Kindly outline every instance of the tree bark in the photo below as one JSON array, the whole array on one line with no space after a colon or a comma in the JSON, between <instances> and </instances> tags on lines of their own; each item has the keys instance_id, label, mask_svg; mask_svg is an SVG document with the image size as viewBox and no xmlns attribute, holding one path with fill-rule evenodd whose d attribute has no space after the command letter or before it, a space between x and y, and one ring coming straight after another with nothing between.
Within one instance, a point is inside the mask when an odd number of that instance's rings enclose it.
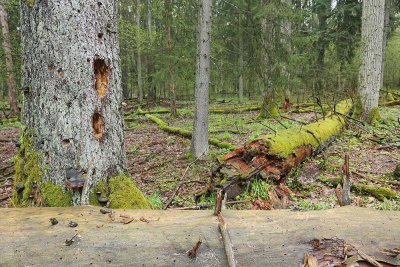
<instances>
[{"instance_id":1,"label":"tree bark","mask_svg":"<svg viewBox=\"0 0 400 267\"><path fill-rule=\"evenodd\" d=\"M272 78L272 62L270 52L271 54L272 48L274 35L274 31L273 27L272 22L268 21L268 18L263 18L261 22L262 34L263 63L262 66L262 76L264 87L263 97L263 101L259 117L263 118L277 115L277 107L275 101L275 96L276 94ZM263 5L267 5L269 1L262 0Z\"/></svg>"},{"instance_id":2,"label":"tree bark","mask_svg":"<svg viewBox=\"0 0 400 267\"><path fill-rule=\"evenodd\" d=\"M171 115L176 117L176 97L174 79L174 71L173 54L173 50L172 27L172 19L173 21L172 12L172 4L170 0L165 0L164 3L164 17L166 25L166 42L168 62L168 84L170 100Z\"/></svg>"},{"instance_id":3,"label":"tree bark","mask_svg":"<svg viewBox=\"0 0 400 267\"><path fill-rule=\"evenodd\" d=\"M15 78L14 73L14 68L12 56L11 42L10 39L8 23L8 16L4 6L4 1L2 0L0 3L0 22L2 30L3 40L3 47L5 56L7 76L7 81L9 100L10 107L13 114L19 115L19 111L17 97L17 91Z\"/></svg>"},{"instance_id":4,"label":"tree bark","mask_svg":"<svg viewBox=\"0 0 400 267\"><path fill-rule=\"evenodd\" d=\"M383 69L382 67L383 53L385 4L385 0L365 0L363 3L362 22L361 51L360 86L359 90L361 102L363 109L363 116L365 117L370 113L372 109L378 107L379 93L382 83L382 73Z\"/></svg>"},{"instance_id":5,"label":"tree bark","mask_svg":"<svg viewBox=\"0 0 400 267\"><path fill-rule=\"evenodd\" d=\"M124 144L119 48L117 29L117 2L110 0L88 2L84 0L68 1L46 0L48 1L36 1L33 5L28 1L21 1L21 23L23 62L23 86L24 90L23 121L26 127L24 132L30 131L32 136L32 145L41 155L39 168L43 171L42 182L49 181L65 189L64 184L75 177L84 177L85 183L80 200L81 204L88 204L90 190L100 181L107 181L110 177L126 170L125 166L126 162Z\"/></svg>"},{"instance_id":6,"label":"tree bark","mask_svg":"<svg viewBox=\"0 0 400 267\"><path fill-rule=\"evenodd\" d=\"M208 105L209 100L210 64L211 42L211 30L212 0L201 0L200 3L201 3L199 11L198 24L197 56L197 60L195 98L195 111L193 132L191 148L194 156L197 157L208 154L209 147L208 146Z\"/></svg>"},{"instance_id":7,"label":"tree bark","mask_svg":"<svg viewBox=\"0 0 400 267\"><path fill-rule=\"evenodd\" d=\"M157 96L156 93L156 88L153 81L154 64L154 60L150 52L147 56L147 74L148 94L150 99L154 101L156 101ZM153 44L152 31L153 27L152 26L151 0L147 0L147 30L150 46L151 48Z\"/></svg>"},{"instance_id":8,"label":"tree bark","mask_svg":"<svg viewBox=\"0 0 400 267\"><path fill-rule=\"evenodd\" d=\"M140 0L137 0L136 15L137 36L138 45L137 54L137 76L138 82L137 80L138 86L138 92L139 102L142 103L143 101L144 94L143 90L142 73L141 71L142 67L141 56L140 27L140 11L141 5Z\"/></svg>"},{"instance_id":9,"label":"tree bark","mask_svg":"<svg viewBox=\"0 0 400 267\"><path fill-rule=\"evenodd\" d=\"M239 90L238 95L239 93L239 102L242 103L243 101L243 94L244 90L243 77L244 66L243 55L243 34L241 22L241 15L239 12L239 32L238 30L239 38L239 79L238 84Z\"/></svg>"}]
</instances>

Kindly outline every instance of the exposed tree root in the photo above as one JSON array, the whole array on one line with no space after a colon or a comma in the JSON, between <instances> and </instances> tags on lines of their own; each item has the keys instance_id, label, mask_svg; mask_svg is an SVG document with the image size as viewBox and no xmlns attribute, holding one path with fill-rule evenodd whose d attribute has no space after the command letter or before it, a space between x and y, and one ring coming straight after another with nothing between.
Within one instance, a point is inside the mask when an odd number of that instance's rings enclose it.
<instances>
[{"instance_id":1,"label":"exposed tree root","mask_svg":"<svg viewBox=\"0 0 400 267\"><path fill-rule=\"evenodd\" d=\"M157 124L159 128L167 132L174 134L180 135L187 138L191 138L192 136L192 132L187 130L182 129L175 127L170 126L165 122L159 118L153 115L149 114L145 114L146 118L147 118ZM222 142L215 138L209 138L209 142L210 144L220 148L229 149L235 149L235 147L233 144L226 142Z\"/></svg>"},{"instance_id":2,"label":"exposed tree root","mask_svg":"<svg viewBox=\"0 0 400 267\"><path fill-rule=\"evenodd\" d=\"M256 175L266 178L270 177L279 180L287 175L291 169L295 167L312 155L321 151L332 139L335 135L339 134L346 122L344 117L336 113L328 113L325 118L309 124L295 127L281 131L275 134L261 136L255 140L233 151L228 153L220 158L221 164L217 170L213 172L213 176L219 178L219 181L214 181L216 186L222 186L225 190L234 185L239 185L244 181L251 179ZM336 105L335 110L343 114L348 114L352 108L352 104L351 100L344 100Z\"/></svg>"}]
</instances>

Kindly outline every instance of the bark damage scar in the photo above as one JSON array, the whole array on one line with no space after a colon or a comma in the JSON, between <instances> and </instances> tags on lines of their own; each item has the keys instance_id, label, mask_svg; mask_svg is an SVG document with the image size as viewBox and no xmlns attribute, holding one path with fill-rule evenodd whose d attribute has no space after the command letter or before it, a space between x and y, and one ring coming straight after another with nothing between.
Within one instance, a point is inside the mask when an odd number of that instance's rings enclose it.
<instances>
[{"instance_id":1,"label":"bark damage scar","mask_svg":"<svg viewBox=\"0 0 400 267\"><path fill-rule=\"evenodd\" d=\"M109 77L109 68L106 63L104 59L94 59L93 68L94 66L95 82L95 88L100 98L102 98L106 95L108 87Z\"/></svg>"},{"instance_id":2,"label":"bark damage scar","mask_svg":"<svg viewBox=\"0 0 400 267\"><path fill-rule=\"evenodd\" d=\"M94 136L97 140L101 140L103 136L104 132L104 121L103 117L99 112L95 112L92 117L92 124Z\"/></svg>"}]
</instances>

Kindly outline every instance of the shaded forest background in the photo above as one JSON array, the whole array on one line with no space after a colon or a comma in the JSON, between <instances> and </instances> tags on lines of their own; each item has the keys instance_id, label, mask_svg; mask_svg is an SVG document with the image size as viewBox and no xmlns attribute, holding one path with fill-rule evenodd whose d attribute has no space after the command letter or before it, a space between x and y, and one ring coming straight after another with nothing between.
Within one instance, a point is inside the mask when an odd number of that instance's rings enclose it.
<instances>
[{"instance_id":1,"label":"shaded forest background","mask_svg":"<svg viewBox=\"0 0 400 267\"><path fill-rule=\"evenodd\" d=\"M267 5L247 0L216 0L213 12L210 100L239 98L240 77L242 76L244 98L255 99L260 97L265 88L262 77L263 70L267 67L274 87L281 99L285 96L292 96L292 102L302 102L315 95L330 101L336 97L345 94L351 96L357 92L360 59L359 58L362 4L358 1L350 0L342 0L335 2L328 0L286 2L273 0ZM148 102L164 99L170 99L175 92L177 100L193 100L196 62L197 7L195 1L163 1L159 0L133 1L121 0L119 4L120 12L119 26L122 75L122 83L125 99L136 98ZM385 58L384 77L384 87L395 88L400 87L400 32L396 29L398 22L395 15L399 4L393 3L390 12L391 20L388 30L388 41ZM19 0L7 0L5 4L8 15L15 73L17 85L20 85L21 73L20 33L19 28ZM0 86L2 99L7 100L7 76L3 49L0 49ZM273 32L267 43L262 40L262 25L261 20L267 17ZM266 67L263 62L266 53L270 64ZM171 92L169 87L171 82L175 90Z\"/></svg>"}]
</instances>

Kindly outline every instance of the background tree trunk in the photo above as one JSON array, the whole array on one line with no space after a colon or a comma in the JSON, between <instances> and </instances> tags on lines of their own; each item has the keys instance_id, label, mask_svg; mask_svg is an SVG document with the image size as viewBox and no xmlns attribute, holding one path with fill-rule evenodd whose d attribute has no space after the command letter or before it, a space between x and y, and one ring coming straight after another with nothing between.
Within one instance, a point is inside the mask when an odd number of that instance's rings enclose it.
<instances>
[{"instance_id":1,"label":"background tree trunk","mask_svg":"<svg viewBox=\"0 0 400 267\"><path fill-rule=\"evenodd\" d=\"M385 7L385 0L363 0L362 23L361 61L360 78L360 96L363 109L363 115L365 116L369 114L373 108L378 107L379 93L382 83L381 81L382 77L383 44Z\"/></svg>"},{"instance_id":2,"label":"background tree trunk","mask_svg":"<svg viewBox=\"0 0 400 267\"><path fill-rule=\"evenodd\" d=\"M7 81L9 100L10 107L13 114L19 115L19 111L17 97L17 91L15 78L14 73L14 68L12 56L11 45L10 37L9 32L7 13L4 6L4 1L2 0L0 3L0 22L2 31L3 39L3 47L5 56L7 76Z\"/></svg>"},{"instance_id":3,"label":"background tree trunk","mask_svg":"<svg viewBox=\"0 0 400 267\"><path fill-rule=\"evenodd\" d=\"M142 76L141 70L142 66L141 57L141 45L139 41L140 39L140 9L141 7L140 0L137 0L136 15L137 36L138 43L137 56L137 76L138 82L137 80L138 86L139 102L141 103L143 100L143 95L144 95L143 91Z\"/></svg>"},{"instance_id":4,"label":"background tree trunk","mask_svg":"<svg viewBox=\"0 0 400 267\"><path fill-rule=\"evenodd\" d=\"M209 93L210 71L211 34L211 28L212 0L200 0L201 5L200 5L198 21L197 59L195 98L195 111L192 141L192 152L195 157L199 157L208 153L208 109Z\"/></svg>"},{"instance_id":5,"label":"background tree trunk","mask_svg":"<svg viewBox=\"0 0 400 267\"><path fill-rule=\"evenodd\" d=\"M243 101L244 86L243 81L244 62L243 59L243 34L241 20L241 14L240 12L238 16L239 22L239 46L239 79L238 83L239 95L239 102L242 103Z\"/></svg>"},{"instance_id":6,"label":"background tree trunk","mask_svg":"<svg viewBox=\"0 0 400 267\"><path fill-rule=\"evenodd\" d=\"M164 17L166 25L166 40L168 63L168 84L170 100L171 115L176 117L176 99L174 79L174 73L173 50L172 27L172 19L173 21L172 12L172 5L170 0L165 0L164 3Z\"/></svg>"},{"instance_id":7,"label":"background tree trunk","mask_svg":"<svg viewBox=\"0 0 400 267\"><path fill-rule=\"evenodd\" d=\"M117 2L112 0L103 0L90 3L84 0L68 1L47 0L49 1L36 1L33 6L29 1L21 1L21 21L22 47L24 63L23 68L24 106L23 120L26 127L25 132L32 131L32 146L41 153L40 166L43 172L42 181L49 181L64 188L65 182L75 177L83 177L85 181L80 204L88 204L89 190L100 181L104 181L125 170L125 160L122 106L122 94L120 72L119 45L117 30Z\"/></svg>"}]
</instances>

